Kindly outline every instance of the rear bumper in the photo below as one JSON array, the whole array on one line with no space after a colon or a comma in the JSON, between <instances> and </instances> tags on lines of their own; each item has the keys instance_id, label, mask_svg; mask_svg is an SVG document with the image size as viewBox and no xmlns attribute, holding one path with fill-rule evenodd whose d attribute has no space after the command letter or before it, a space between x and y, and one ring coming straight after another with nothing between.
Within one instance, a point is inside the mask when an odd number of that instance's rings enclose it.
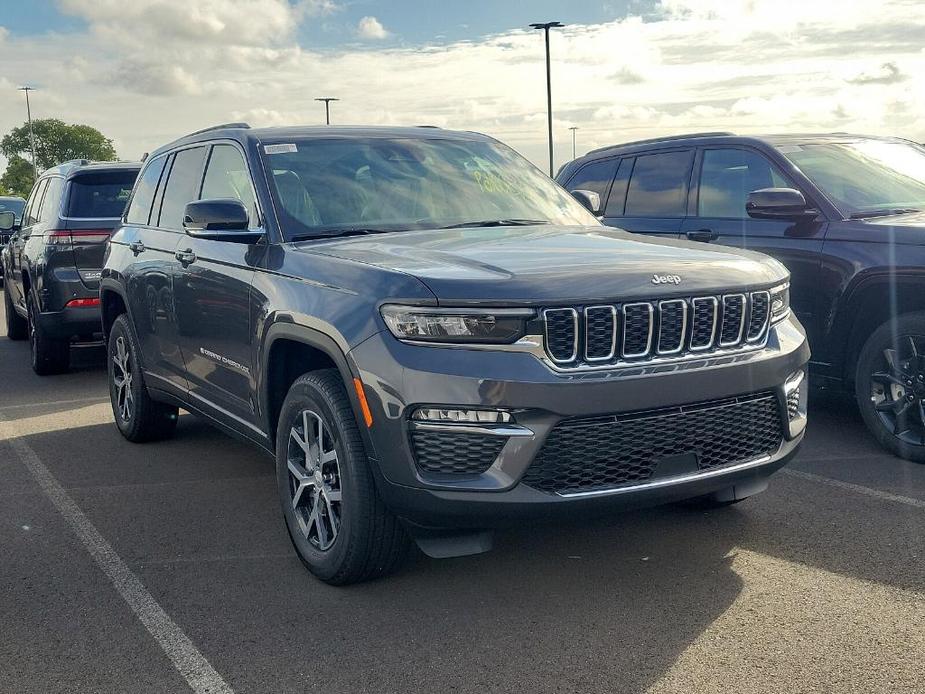
<instances>
[{"instance_id":1,"label":"rear bumper","mask_svg":"<svg viewBox=\"0 0 925 694\"><path fill-rule=\"evenodd\" d=\"M38 321L41 328L48 336L57 339L67 339L75 337L102 337L102 322L101 311L99 307L89 307L75 308L67 307L59 311L51 312L44 312L39 315Z\"/></svg>"}]
</instances>

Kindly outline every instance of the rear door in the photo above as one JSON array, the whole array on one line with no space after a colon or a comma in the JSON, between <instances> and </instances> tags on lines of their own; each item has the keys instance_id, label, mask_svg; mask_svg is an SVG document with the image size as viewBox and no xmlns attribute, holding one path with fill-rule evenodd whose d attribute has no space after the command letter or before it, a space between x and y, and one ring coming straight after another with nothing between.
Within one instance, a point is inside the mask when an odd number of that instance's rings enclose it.
<instances>
[{"instance_id":1,"label":"rear door","mask_svg":"<svg viewBox=\"0 0 925 694\"><path fill-rule=\"evenodd\" d=\"M685 220L682 230L689 238L763 252L781 261L791 273L791 301L794 312L810 333L812 343L817 320L818 292L816 288L821 268L821 252L827 223L820 220L801 221L752 219L744 212L747 194L754 190L771 187L796 188L795 183L761 152L745 147L730 147L705 148L699 155L697 184L694 193L696 213ZM811 206L814 202L808 197Z\"/></svg>"},{"instance_id":2,"label":"rear door","mask_svg":"<svg viewBox=\"0 0 925 694\"><path fill-rule=\"evenodd\" d=\"M122 217L138 172L132 168L111 171L78 173L69 179L63 210L64 229L69 232L72 250L72 260L82 283L89 289L97 290L107 241Z\"/></svg>"},{"instance_id":3,"label":"rear door","mask_svg":"<svg viewBox=\"0 0 925 694\"><path fill-rule=\"evenodd\" d=\"M688 148L674 150L642 154L623 158L612 185L603 221L609 225L619 227L629 231L665 238L677 238L687 210L690 183L695 150Z\"/></svg>"},{"instance_id":4,"label":"rear door","mask_svg":"<svg viewBox=\"0 0 925 694\"><path fill-rule=\"evenodd\" d=\"M10 247L11 277L11 301L25 311L25 297L22 278L23 268L23 254L27 243L32 235L39 227L39 215L44 195L49 178L42 178L34 186L23 215L22 226L12 238Z\"/></svg>"}]
</instances>

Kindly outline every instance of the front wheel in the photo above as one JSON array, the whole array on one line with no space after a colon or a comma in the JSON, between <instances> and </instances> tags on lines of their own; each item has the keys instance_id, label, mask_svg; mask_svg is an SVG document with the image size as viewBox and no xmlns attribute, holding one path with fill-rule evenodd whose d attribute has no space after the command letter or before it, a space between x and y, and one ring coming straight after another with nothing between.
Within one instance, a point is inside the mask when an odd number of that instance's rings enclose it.
<instances>
[{"instance_id":1,"label":"front wheel","mask_svg":"<svg viewBox=\"0 0 925 694\"><path fill-rule=\"evenodd\" d=\"M925 462L925 313L915 313L901 316L880 326L865 343L859 355L855 380L855 392L860 411L868 428L882 446L898 456L919 463Z\"/></svg>"},{"instance_id":2,"label":"front wheel","mask_svg":"<svg viewBox=\"0 0 925 694\"><path fill-rule=\"evenodd\" d=\"M403 560L410 542L398 519L387 509L378 495L363 442L339 372L335 370L323 370L303 375L293 383L283 404L279 419L276 448L278 488L288 533L299 558L314 575L329 584L344 585L371 579L392 572Z\"/></svg>"}]
</instances>

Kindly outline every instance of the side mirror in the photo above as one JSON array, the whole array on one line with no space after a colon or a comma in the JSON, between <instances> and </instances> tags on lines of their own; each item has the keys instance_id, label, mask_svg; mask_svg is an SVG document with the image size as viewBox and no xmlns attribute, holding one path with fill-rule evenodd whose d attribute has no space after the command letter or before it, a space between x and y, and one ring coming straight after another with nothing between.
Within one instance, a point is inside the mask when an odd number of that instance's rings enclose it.
<instances>
[{"instance_id":1,"label":"side mirror","mask_svg":"<svg viewBox=\"0 0 925 694\"><path fill-rule=\"evenodd\" d=\"M753 191L748 194L746 204L746 212L750 217L758 219L768 219L793 220L818 216L818 210L809 208L804 196L800 191L790 188L766 188Z\"/></svg>"},{"instance_id":2,"label":"side mirror","mask_svg":"<svg viewBox=\"0 0 925 694\"><path fill-rule=\"evenodd\" d=\"M0 231L11 231L16 225L16 216L14 212L10 211L0 212Z\"/></svg>"},{"instance_id":3,"label":"side mirror","mask_svg":"<svg viewBox=\"0 0 925 694\"><path fill-rule=\"evenodd\" d=\"M234 241L244 243L253 243L264 234L259 231L249 230L249 218L247 208L240 200L227 198L192 201L185 206L183 218L183 225L187 234L193 237L211 240Z\"/></svg>"},{"instance_id":4,"label":"side mirror","mask_svg":"<svg viewBox=\"0 0 925 694\"><path fill-rule=\"evenodd\" d=\"M570 190L571 195L589 211L596 216L602 214L600 196L597 192L581 189Z\"/></svg>"}]
</instances>

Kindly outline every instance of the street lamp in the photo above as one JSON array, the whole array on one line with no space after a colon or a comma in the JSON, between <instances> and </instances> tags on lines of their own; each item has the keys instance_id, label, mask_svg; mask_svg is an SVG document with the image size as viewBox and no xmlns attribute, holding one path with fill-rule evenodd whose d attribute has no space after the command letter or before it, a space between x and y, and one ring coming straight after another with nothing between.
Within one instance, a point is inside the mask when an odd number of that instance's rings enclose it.
<instances>
[{"instance_id":1,"label":"street lamp","mask_svg":"<svg viewBox=\"0 0 925 694\"><path fill-rule=\"evenodd\" d=\"M576 132L579 128L576 126L572 126L568 129L572 132L572 158L575 159L576 157Z\"/></svg>"},{"instance_id":2,"label":"street lamp","mask_svg":"<svg viewBox=\"0 0 925 694\"><path fill-rule=\"evenodd\" d=\"M532 23L529 27L539 30L543 30L545 34L546 62L547 92L548 135L549 155L549 173L550 177L554 177L553 164L553 142L552 119L551 78L550 53L549 42L549 30L552 28L560 28L565 26L559 22L555 21L554 22L538 23Z\"/></svg>"},{"instance_id":3,"label":"street lamp","mask_svg":"<svg viewBox=\"0 0 925 694\"><path fill-rule=\"evenodd\" d=\"M38 178L37 164L36 160L35 143L31 115L31 110L29 98L29 92L34 89L28 86L24 86L19 88L20 91L24 91L26 99L28 125L29 129L30 143L34 177L36 181Z\"/></svg>"},{"instance_id":4,"label":"street lamp","mask_svg":"<svg viewBox=\"0 0 925 694\"><path fill-rule=\"evenodd\" d=\"M325 106L326 124L330 126L330 115L329 106L330 102L335 101L339 101L339 98L326 97L324 98L315 98L316 101L324 102Z\"/></svg>"}]
</instances>

